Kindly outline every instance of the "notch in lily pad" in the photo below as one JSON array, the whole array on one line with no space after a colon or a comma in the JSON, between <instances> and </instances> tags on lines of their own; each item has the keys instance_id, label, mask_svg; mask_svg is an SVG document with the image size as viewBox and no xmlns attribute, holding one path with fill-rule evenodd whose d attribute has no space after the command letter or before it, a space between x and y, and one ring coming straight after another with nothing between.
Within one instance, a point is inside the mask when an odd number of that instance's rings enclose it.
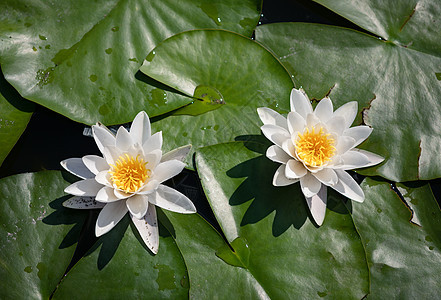
<instances>
[{"instance_id":1,"label":"notch in lily pad","mask_svg":"<svg viewBox=\"0 0 441 300\"><path fill-rule=\"evenodd\" d=\"M216 88L208 86L202 85L198 85L195 89L193 96L194 100L192 103L177 110L173 115L190 115L195 116L220 108L225 102L222 95Z\"/></svg>"},{"instance_id":2,"label":"notch in lily pad","mask_svg":"<svg viewBox=\"0 0 441 300\"><path fill-rule=\"evenodd\" d=\"M248 268L249 262L250 250L248 244L244 238L239 237L231 242L231 248L227 245L225 245L216 251L216 256L217 256L227 263L231 265L244 268ZM232 249L230 249L233 248L233 252Z\"/></svg>"}]
</instances>

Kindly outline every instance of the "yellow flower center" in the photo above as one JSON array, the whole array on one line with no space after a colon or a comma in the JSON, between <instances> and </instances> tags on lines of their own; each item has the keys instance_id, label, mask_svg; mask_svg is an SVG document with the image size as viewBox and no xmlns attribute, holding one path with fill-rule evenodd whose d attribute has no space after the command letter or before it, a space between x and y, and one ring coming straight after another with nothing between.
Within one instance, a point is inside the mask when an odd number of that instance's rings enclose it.
<instances>
[{"instance_id":1,"label":"yellow flower center","mask_svg":"<svg viewBox=\"0 0 441 300\"><path fill-rule=\"evenodd\" d=\"M124 154L119 157L115 164L116 165L111 165L112 169L108 172L111 174L111 180L114 185L117 188L126 192L127 193L132 193L138 191L143 185L150 176L151 170L146 168L147 161L146 163L143 158L139 158L137 154L136 158L128 154Z\"/></svg>"},{"instance_id":2,"label":"yellow flower center","mask_svg":"<svg viewBox=\"0 0 441 300\"><path fill-rule=\"evenodd\" d=\"M299 159L300 159L307 165L313 167L318 167L323 165L330 160L330 159L334 154L336 149L334 146L334 140L329 133L324 133L324 129L320 127L320 131L316 132L314 126L311 131L307 127L302 134L298 133L298 138L295 143L296 152Z\"/></svg>"}]
</instances>

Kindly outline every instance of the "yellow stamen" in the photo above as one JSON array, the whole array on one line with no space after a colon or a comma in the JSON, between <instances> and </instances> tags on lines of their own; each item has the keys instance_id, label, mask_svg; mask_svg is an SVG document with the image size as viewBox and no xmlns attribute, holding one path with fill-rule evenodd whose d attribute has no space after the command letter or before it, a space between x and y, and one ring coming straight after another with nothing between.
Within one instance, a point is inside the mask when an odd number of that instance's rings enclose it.
<instances>
[{"instance_id":1,"label":"yellow stamen","mask_svg":"<svg viewBox=\"0 0 441 300\"><path fill-rule=\"evenodd\" d=\"M314 126L310 132L308 128L306 128L302 135L299 132L295 145L296 151L298 158L302 160L306 165L313 167L318 167L323 165L331 159L334 154L336 149L334 146L335 141L329 134L324 132L323 127L316 133Z\"/></svg>"},{"instance_id":2,"label":"yellow stamen","mask_svg":"<svg viewBox=\"0 0 441 300\"><path fill-rule=\"evenodd\" d=\"M146 168L147 161L146 163L143 158L139 158L138 154L135 159L132 155L124 154L119 157L115 164L116 165L111 165L111 169L108 173L111 174L111 181L115 187L124 191L127 193L132 193L138 191L143 185L150 176L151 170Z\"/></svg>"}]
</instances>

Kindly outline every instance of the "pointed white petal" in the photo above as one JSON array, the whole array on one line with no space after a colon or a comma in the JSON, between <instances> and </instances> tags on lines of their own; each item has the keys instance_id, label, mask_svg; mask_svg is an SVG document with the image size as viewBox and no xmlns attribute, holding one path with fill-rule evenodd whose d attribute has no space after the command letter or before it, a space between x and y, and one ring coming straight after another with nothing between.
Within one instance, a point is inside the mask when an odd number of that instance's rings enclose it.
<instances>
[{"instance_id":1,"label":"pointed white petal","mask_svg":"<svg viewBox=\"0 0 441 300\"><path fill-rule=\"evenodd\" d=\"M264 124L269 124L278 126L283 128L287 130L288 129L287 125L287 121L286 118L281 115L277 112L269 108L264 107L258 108L256 108L259 116L263 123Z\"/></svg>"},{"instance_id":2,"label":"pointed white petal","mask_svg":"<svg viewBox=\"0 0 441 300\"><path fill-rule=\"evenodd\" d=\"M293 159L291 159L287 162L285 170L285 176L289 179L295 179L300 178L306 175L307 173L307 171L302 163Z\"/></svg>"},{"instance_id":3,"label":"pointed white petal","mask_svg":"<svg viewBox=\"0 0 441 300\"><path fill-rule=\"evenodd\" d=\"M192 145L187 145L180 147L170 151L163 155L161 159L161 162L164 162L170 160L175 160L184 161L186 157L190 151L192 147Z\"/></svg>"},{"instance_id":4,"label":"pointed white petal","mask_svg":"<svg viewBox=\"0 0 441 300\"><path fill-rule=\"evenodd\" d=\"M286 153L283 149L276 145L273 145L269 147L266 152L266 156L272 161L281 163L286 164L291 157Z\"/></svg>"},{"instance_id":5,"label":"pointed white petal","mask_svg":"<svg viewBox=\"0 0 441 300\"><path fill-rule=\"evenodd\" d=\"M265 125L261 126L261 130L265 137L271 141L275 144L279 146L282 146L282 144L285 140L290 138L290 134L289 134L288 130L285 129L281 127L275 125L267 124L269 125Z\"/></svg>"},{"instance_id":6,"label":"pointed white petal","mask_svg":"<svg viewBox=\"0 0 441 300\"><path fill-rule=\"evenodd\" d=\"M301 115L305 120L307 115L308 114L313 112L311 103L305 92L301 89L300 90L294 89L292 89L290 97L290 101L291 111L295 111Z\"/></svg>"},{"instance_id":7,"label":"pointed white petal","mask_svg":"<svg viewBox=\"0 0 441 300\"><path fill-rule=\"evenodd\" d=\"M96 196L96 200L105 203L112 202L121 200L120 198L116 197L114 193L114 189L106 186L106 187L101 188L98 192Z\"/></svg>"},{"instance_id":8,"label":"pointed white petal","mask_svg":"<svg viewBox=\"0 0 441 300\"><path fill-rule=\"evenodd\" d=\"M287 155L294 158L295 156L295 147L291 139L291 138L287 139L282 143L282 148Z\"/></svg>"},{"instance_id":9,"label":"pointed white petal","mask_svg":"<svg viewBox=\"0 0 441 300\"><path fill-rule=\"evenodd\" d=\"M138 194L131 197L126 200L126 204L129 211L135 218L139 219L143 218L147 211L148 205L148 203L147 196Z\"/></svg>"},{"instance_id":10,"label":"pointed white petal","mask_svg":"<svg viewBox=\"0 0 441 300\"><path fill-rule=\"evenodd\" d=\"M349 170L353 169L360 168L370 165L370 161L368 157L362 153L358 151L354 151L352 150L347 152L343 155L341 157L343 161L343 164L337 169Z\"/></svg>"},{"instance_id":11,"label":"pointed white petal","mask_svg":"<svg viewBox=\"0 0 441 300\"><path fill-rule=\"evenodd\" d=\"M310 128L317 125L317 124L321 123L319 118L314 114L312 113L308 113L306 119L306 126Z\"/></svg>"},{"instance_id":12,"label":"pointed white petal","mask_svg":"<svg viewBox=\"0 0 441 300\"><path fill-rule=\"evenodd\" d=\"M325 168L321 170L311 174L315 177L321 182L325 185L329 185L336 184L338 180L338 177L334 170L329 168Z\"/></svg>"},{"instance_id":13,"label":"pointed white petal","mask_svg":"<svg viewBox=\"0 0 441 300\"><path fill-rule=\"evenodd\" d=\"M342 155L354 147L355 143L355 139L349 136L344 136L344 135L338 137L336 148L336 152L338 155Z\"/></svg>"},{"instance_id":14,"label":"pointed white petal","mask_svg":"<svg viewBox=\"0 0 441 300\"><path fill-rule=\"evenodd\" d=\"M351 199L358 202L363 202L364 200L364 193L360 186L357 183L346 171L342 170L335 170L336 173L339 178L338 182L334 185L329 186L338 192L350 199Z\"/></svg>"},{"instance_id":15,"label":"pointed white petal","mask_svg":"<svg viewBox=\"0 0 441 300\"><path fill-rule=\"evenodd\" d=\"M102 171L107 170L110 168L106 161L103 157L101 157L94 155L87 155L82 158L82 160L85 165L92 173L96 175L98 173Z\"/></svg>"},{"instance_id":16,"label":"pointed white petal","mask_svg":"<svg viewBox=\"0 0 441 300\"><path fill-rule=\"evenodd\" d=\"M282 164L276 171L274 176L273 179L273 185L276 186L286 186L295 183L299 181L299 179L288 179L285 174L286 165Z\"/></svg>"},{"instance_id":17,"label":"pointed white petal","mask_svg":"<svg viewBox=\"0 0 441 300\"><path fill-rule=\"evenodd\" d=\"M83 179L93 178L94 174L89 170L83 162L81 158L70 158L60 162L61 166L68 171L73 174Z\"/></svg>"},{"instance_id":18,"label":"pointed white petal","mask_svg":"<svg viewBox=\"0 0 441 300\"><path fill-rule=\"evenodd\" d=\"M96 196L97 192L104 186L100 184L93 178L94 179L87 179L76 182L65 188L64 192L77 196Z\"/></svg>"},{"instance_id":19,"label":"pointed white petal","mask_svg":"<svg viewBox=\"0 0 441 300\"><path fill-rule=\"evenodd\" d=\"M364 155L368 158L369 161L370 162L362 167L368 167L376 165L384 161L384 158L381 156L371 152L365 150L359 149L354 149L351 151L355 151L360 153Z\"/></svg>"},{"instance_id":20,"label":"pointed white petal","mask_svg":"<svg viewBox=\"0 0 441 300\"><path fill-rule=\"evenodd\" d=\"M143 187L137 192L135 193L138 194L149 194L156 190L158 188L159 184L159 182L158 181L153 179L154 180L151 180Z\"/></svg>"},{"instance_id":21,"label":"pointed white petal","mask_svg":"<svg viewBox=\"0 0 441 300\"><path fill-rule=\"evenodd\" d=\"M123 155L123 152L117 148L113 146L109 146L102 149L104 150L102 151L104 158L109 166L111 165L115 165L115 163L119 158L119 157Z\"/></svg>"},{"instance_id":22,"label":"pointed white petal","mask_svg":"<svg viewBox=\"0 0 441 300\"><path fill-rule=\"evenodd\" d=\"M149 153L147 153L144 157L145 162L147 162L146 167L148 169L153 170L157 167L161 160L162 156L162 151L158 149L156 150L154 150Z\"/></svg>"},{"instance_id":23,"label":"pointed white petal","mask_svg":"<svg viewBox=\"0 0 441 300\"><path fill-rule=\"evenodd\" d=\"M148 248L155 254L157 254L159 245L159 235L158 224L155 206L149 203L146 215L142 219L138 219L132 215L131 216L132 221L139 233L143 241Z\"/></svg>"},{"instance_id":24,"label":"pointed white petal","mask_svg":"<svg viewBox=\"0 0 441 300\"><path fill-rule=\"evenodd\" d=\"M95 230L95 235L98 237L106 233L112 229L124 216L127 212L127 207L125 201L117 201L115 202L107 203L103 208L100 213L97 220Z\"/></svg>"},{"instance_id":25,"label":"pointed white petal","mask_svg":"<svg viewBox=\"0 0 441 300\"><path fill-rule=\"evenodd\" d=\"M342 135L349 136L355 139L355 143L353 147L355 147L362 143L371 133L373 129L374 128L372 128L368 126L355 126L357 127L352 127L347 129L342 133L344 134Z\"/></svg>"},{"instance_id":26,"label":"pointed white petal","mask_svg":"<svg viewBox=\"0 0 441 300\"><path fill-rule=\"evenodd\" d=\"M345 129L350 127L353 122L354 121L358 111L358 104L356 101L352 101L343 105L337 109L334 113L333 117L339 116L343 117L345 120L344 125Z\"/></svg>"},{"instance_id":27,"label":"pointed white petal","mask_svg":"<svg viewBox=\"0 0 441 300\"><path fill-rule=\"evenodd\" d=\"M325 185L321 185L319 192L315 195L311 197L307 197L306 200L312 216L315 222L318 226L322 225L325 217L327 200L327 188Z\"/></svg>"},{"instance_id":28,"label":"pointed white petal","mask_svg":"<svg viewBox=\"0 0 441 300\"><path fill-rule=\"evenodd\" d=\"M97 125L93 125L92 127L92 131L94 139L99 149L103 154L103 148L110 146L115 146L115 141L116 139L112 132L105 126L103 124L97 123Z\"/></svg>"},{"instance_id":29,"label":"pointed white petal","mask_svg":"<svg viewBox=\"0 0 441 300\"><path fill-rule=\"evenodd\" d=\"M118 130L116 136L116 147L122 151L128 151L128 149L132 147L134 143L129 133L125 128L121 126Z\"/></svg>"},{"instance_id":30,"label":"pointed white petal","mask_svg":"<svg viewBox=\"0 0 441 300\"><path fill-rule=\"evenodd\" d=\"M326 122L332 117L333 113L333 107L332 103L330 99L326 97L319 101L314 111L314 114L319 118L321 122L325 123Z\"/></svg>"},{"instance_id":31,"label":"pointed white petal","mask_svg":"<svg viewBox=\"0 0 441 300\"><path fill-rule=\"evenodd\" d=\"M148 201L153 204L162 208L175 212L186 214L194 213L196 212L196 208L190 199L181 193L176 190L169 187L161 184L156 191L156 193L150 194L148 197Z\"/></svg>"},{"instance_id":32,"label":"pointed white petal","mask_svg":"<svg viewBox=\"0 0 441 300\"><path fill-rule=\"evenodd\" d=\"M339 116L334 116L326 123L326 127L329 133L334 133L340 136L346 128L345 127L345 120L343 117Z\"/></svg>"},{"instance_id":33,"label":"pointed white petal","mask_svg":"<svg viewBox=\"0 0 441 300\"><path fill-rule=\"evenodd\" d=\"M163 162L159 164L158 165L154 170L153 177L153 179L159 181L157 182L161 183L175 176L181 172L184 168L186 164L182 162L177 160L171 160L169 161Z\"/></svg>"},{"instance_id":34,"label":"pointed white petal","mask_svg":"<svg viewBox=\"0 0 441 300\"><path fill-rule=\"evenodd\" d=\"M139 112L141 113L138 113L133 122L130 129L130 134L134 143L139 143L137 144L142 145L150 138L151 134L151 127L149 118L147 114L143 111Z\"/></svg>"},{"instance_id":35,"label":"pointed white petal","mask_svg":"<svg viewBox=\"0 0 441 300\"><path fill-rule=\"evenodd\" d=\"M322 184L312 175L308 173L306 175L300 178L300 183L302 191L306 198L312 197L318 193Z\"/></svg>"},{"instance_id":36,"label":"pointed white petal","mask_svg":"<svg viewBox=\"0 0 441 300\"><path fill-rule=\"evenodd\" d=\"M299 114L296 112L289 112L287 118L287 124L288 126L289 132L292 136L295 132L303 132L305 128L306 124L306 122L304 118Z\"/></svg>"},{"instance_id":37,"label":"pointed white petal","mask_svg":"<svg viewBox=\"0 0 441 300\"><path fill-rule=\"evenodd\" d=\"M101 184L106 186L111 187L112 185L111 178L110 180L111 175L110 175L108 170L104 170L106 171L102 171L97 174L96 173L95 179L97 182Z\"/></svg>"},{"instance_id":38,"label":"pointed white petal","mask_svg":"<svg viewBox=\"0 0 441 300\"><path fill-rule=\"evenodd\" d=\"M75 196L62 203L63 207L78 209L88 209L101 208L105 206L105 203L97 202L94 197Z\"/></svg>"},{"instance_id":39,"label":"pointed white petal","mask_svg":"<svg viewBox=\"0 0 441 300\"><path fill-rule=\"evenodd\" d=\"M155 150L161 150L163 141L162 135L162 131L161 131L154 134L142 145L144 153L146 154L151 152Z\"/></svg>"}]
</instances>

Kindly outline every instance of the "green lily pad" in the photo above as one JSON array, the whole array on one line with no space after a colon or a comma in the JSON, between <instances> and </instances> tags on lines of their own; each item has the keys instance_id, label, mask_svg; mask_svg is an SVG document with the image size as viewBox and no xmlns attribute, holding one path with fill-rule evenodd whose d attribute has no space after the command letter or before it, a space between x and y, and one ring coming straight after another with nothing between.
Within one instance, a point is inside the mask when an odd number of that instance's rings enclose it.
<instances>
[{"instance_id":1,"label":"green lily pad","mask_svg":"<svg viewBox=\"0 0 441 300\"><path fill-rule=\"evenodd\" d=\"M201 86L208 91L204 94L213 95L213 99L223 99L212 104L201 104L199 100L185 108L183 113L188 114L192 111L199 115L195 117L190 115L179 115L180 109L173 115L155 122L152 126L158 131L162 129L164 136L164 148L171 149L190 142L195 150L202 146L235 140L239 135L256 134L260 132L261 122L257 114L256 108L266 106L286 113L289 109L289 98L293 83L289 74L273 55L259 44L252 40L235 33L219 30L196 30L178 34L164 41L153 50L155 54L153 58L146 60L140 70L149 76L191 97L199 91ZM201 114L200 109L201 105L216 108ZM190 154L187 162L192 162Z\"/></svg>"},{"instance_id":2,"label":"green lily pad","mask_svg":"<svg viewBox=\"0 0 441 300\"><path fill-rule=\"evenodd\" d=\"M228 241L240 248L235 252L236 259L230 255L226 256L218 252L228 263L237 265L251 273L270 297L275 299L302 298L310 299L319 297L346 298L360 299L368 293L369 274L363 247L349 212L343 204L341 196L328 190L328 208L323 226L317 228L311 223L306 202L298 184L282 187L274 187L271 182L278 164L272 162L264 155L267 145L259 141L260 136L244 143L240 142L227 143L201 148L196 154L196 166L208 199L218 221ZM243 248L241 240L246 242L249 252Z\"/></svg>"},{"instance_id":3,"label":"green lily pad","mask_svg":"<svg viewBox=\"0 0 441 300\"><path fill-rule=\"evenodd\" d=\"M282 63L295 77L298 86L302 86L311 98L320 99L329 94L336 108L349 101L356 100L359 104L359 114L355 124L365 123L374 129L371 135L360 147L385 157L384 163L362 171L364 175L380 175L393 181L408 181L420 179L433 179L441 176L441 160L433 158L433 154L441 152L441 127L437 125L441 114L441 83L436 74L441 72L441 55L426 52L422 41L412 46L406 46L394 40L384 40L348 29L312 24L291 23L263 25L256 29L256 38L277 54ZM424 36L429 30L421 24L419 34ZM441 13L438 8L430 12L439 12L434 15L429 14L427 18L433 18ZM441 45L437 38L438 50ZM427 39L433 41L428 34Z\"/></svg>"},{"instance_id":4,"label":"green lily pad","mask_svg":"<svg viewBox=\"0 0 441 300\"><path fill-rule=\"evenodd\" d=\"M0 153L0 166L4 160L12 149L25 129L30 119L35 108L34 104L22 98L4 78L2 72L0 75L0 138L1 142Z\"/></svg>"},{"instance_id":5,"label":"green lily pad","mask_svg":"<svg viewBox=\"0 0 441 300\"><path fill-rule=\"evenodd\" d=\"M23 97L38 103L79 122L90 124L100 121L106 124L117 124L131 121L137 112L145 109L150 116L162 114L192 102L189 98L178 94L138 72L140 65L146 56L159 42L172 35L187 30L198 28L219 28L231 30L250 36L259 18L262 1L256 0L237 1L227 0L143 1L104 1L57 1L43 4L36 0L1 1L0 11L4 12L0 21L0 59L5 77L20 93ZM253 20L243 24L242 20Z\"/></svg>"},{"instance_id":6,"label":"green lily pad","mask_svg":"<svg viewBox=\"0 0 441 300\"><path fill-rule=\"evenodd\" d=\"M441 288L441 267L439 262L441 255L441 211L427 183L398 184L398 189L404 197L405 204L391 188L389 183L366 178L362 185L366 195L365 203L352 203L353 218L365 248L370 271L370 293L373 298L389 298L412 299L418 298L433 299L438 297L438 292Z\"/></svg>"},{"instance_id":7,"label":"green lily pad","mask_svg":"<svg viewBox=\"0 0 441 300\"><path fill-rule=\"evenodd\" d=\"M61 279L72 257L74 250L74 245L77 241L86 215L81 212L72 212L62 207L61 203L65 200L63 189L68 183L63 178L60 172L50 171L22 174L4 178L0 180L0 196L2 203L0 210L0 273L1 280L0 287L0 299L48 299ZM74 224L74 226L65 226Z\"/></svg>"}]
</instances>

